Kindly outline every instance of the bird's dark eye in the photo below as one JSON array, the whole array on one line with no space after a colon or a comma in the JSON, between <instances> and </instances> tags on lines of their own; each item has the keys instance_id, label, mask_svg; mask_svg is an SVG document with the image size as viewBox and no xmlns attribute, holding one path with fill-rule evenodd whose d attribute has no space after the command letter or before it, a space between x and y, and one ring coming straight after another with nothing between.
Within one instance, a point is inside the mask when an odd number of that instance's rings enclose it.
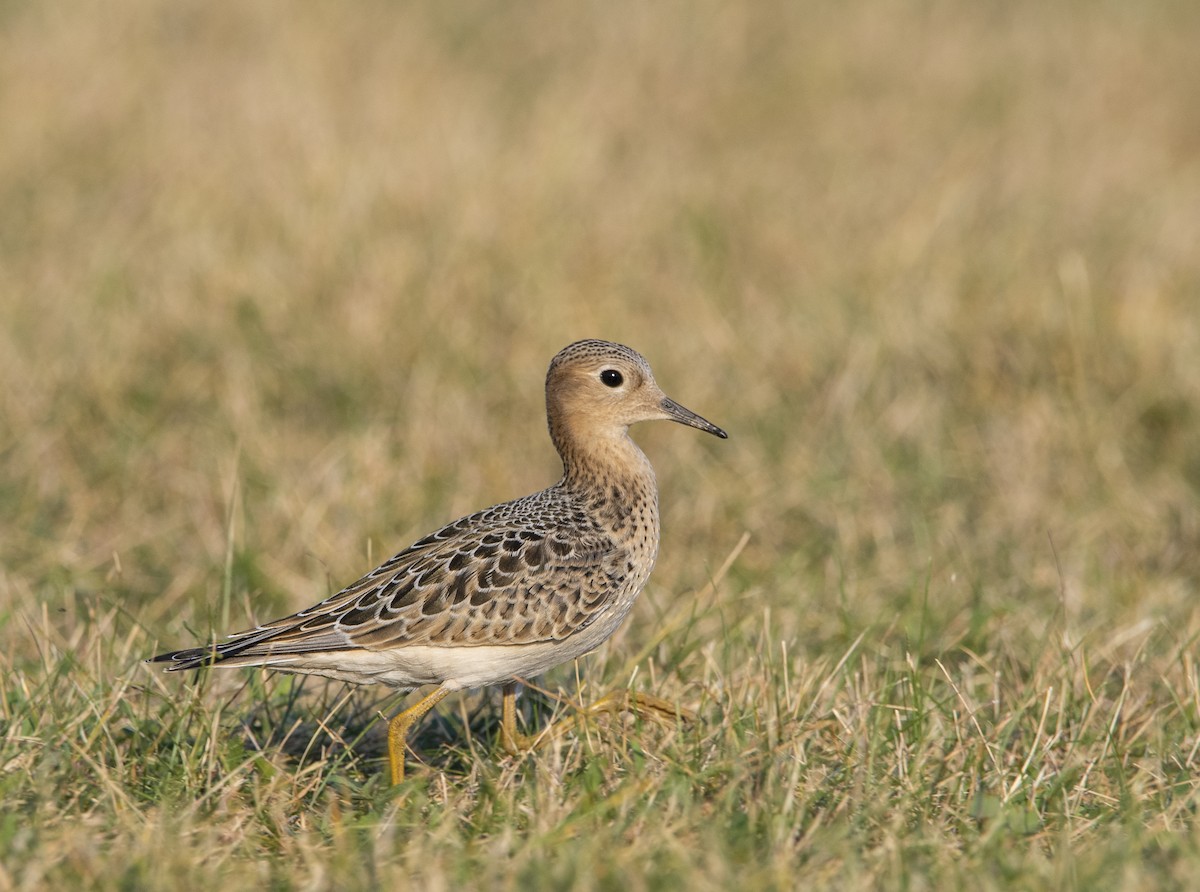
<instances>
[{"instance_id":1,"label":"bird's dark eye","mask_svg":"<svg viewBox=\"0 0 1200 892\"><path fill-rule=\"evenodd\" d=\"M623 377L619 371L612 369L605 369L600 374L600 380L607 386L611 388L619 387L623 382Z\"/></svg>"}]
</instances>

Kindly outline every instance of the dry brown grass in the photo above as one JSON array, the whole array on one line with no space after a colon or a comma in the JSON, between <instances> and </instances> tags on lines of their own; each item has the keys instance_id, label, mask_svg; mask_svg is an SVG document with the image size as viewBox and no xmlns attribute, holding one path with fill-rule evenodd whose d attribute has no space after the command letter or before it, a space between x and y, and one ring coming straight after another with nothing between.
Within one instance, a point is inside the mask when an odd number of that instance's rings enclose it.
<instances>
[{"instance_id":1,"label":"dry brown grass","mask_svg":"<svg viewBox=\"0 0 1200 892\"><path fill-rule=\"evenodd\" d=\"M133 2L5 5L0 25L0 888L362 888L414 881L423 888L1183 888L1200 872L1198 807L1200 578L1200 7L1186 1L1142 4L466 4ZM660 566L627 629L577 670L591 691L632 683L700 709L703 722L677 730L599 725L525 761L498 757L487 697L452 704L416 740L423 761L398 797L381 783L375 694L238 673L189 683L152 674L139 661L157 650L306 605L439 522L551 482L558 468L543 429L540 379L554 350L584 335L620 339L647 354L667 392L731 431L724 444L664 424L636 432L658 469L666 522ZM577 671L567 666L544 682L574 698Z\"/></svg>"}]
</instances>

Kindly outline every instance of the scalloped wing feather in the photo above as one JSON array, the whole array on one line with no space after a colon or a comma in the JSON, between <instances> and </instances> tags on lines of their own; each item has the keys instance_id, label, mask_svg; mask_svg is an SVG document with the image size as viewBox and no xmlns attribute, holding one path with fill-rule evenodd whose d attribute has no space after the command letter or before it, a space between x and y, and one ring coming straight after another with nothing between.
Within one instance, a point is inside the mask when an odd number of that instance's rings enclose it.
<instances>
[{"instance_id":1,"label":"scalloped wing feather","mask_svg":"<svg viewBox=\"0 0 1200 892\"><path fill-rule=\"evenodd\" d=\"M407 644L513 645L562 640L590 624L630 572L627 552L572 504L546 491L457 520L407 548L341 591L306 610L235 635L221 645L163 656L209 661L236 658L239 663L279 655L362 648L376 651Z\"/></svg>"}]
</instances>

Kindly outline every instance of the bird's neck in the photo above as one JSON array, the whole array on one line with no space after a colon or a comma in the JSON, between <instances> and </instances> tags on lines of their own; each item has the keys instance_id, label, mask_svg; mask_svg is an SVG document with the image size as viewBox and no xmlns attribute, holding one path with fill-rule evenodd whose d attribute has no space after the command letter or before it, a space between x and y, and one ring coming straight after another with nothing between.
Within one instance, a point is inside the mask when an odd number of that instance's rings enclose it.
<instances>
[{"instance_id":1,"label":"bird's neck","mask_svg":"<svg viewBox=\"0 0 1200 892\"><path fill-rule=\"evenodd\" d=\"M657 527L657 488L653 469L645 455L629 436L626 428L606 431L591 431L575 436L566 435L563 431L552 431L552 437L563 461L564 473L560 486L585 500L596 509L615 504L619 513L641 510Z\"/></svg>"}]
</instances>

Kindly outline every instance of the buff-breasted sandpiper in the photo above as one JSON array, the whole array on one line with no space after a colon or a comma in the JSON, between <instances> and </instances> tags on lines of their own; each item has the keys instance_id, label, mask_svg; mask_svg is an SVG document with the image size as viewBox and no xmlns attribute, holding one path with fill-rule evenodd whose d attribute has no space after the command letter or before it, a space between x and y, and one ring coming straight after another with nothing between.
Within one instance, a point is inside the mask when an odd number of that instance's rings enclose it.
<instances>
[{"instance_id":1,"label":"buff-breasted sandpiper","mask_svg":"<svg viewBox=\"0 0 1200 892\"><path fill-rule=\"evenodd\" d=\"M726 432L668 398L656 384L647 361L631 348L600 340L581 340L563 349L551 361L545 382L549 432L564 465L563 479L547 489L461 518L426 536L336 594L301 612L231 636L226 642L162 654L150 661L169 663L168 671L215 667L258 667L411 690L428 684L439 687L391 720L388 737L392 782L403 779L405 740L410 727L452 691L504 684L501 741L507 751L517 753L527 741L516 730L514 701L517 683L591 651L614 633L647 583L659 546L658 495L652 466L628 434L629 424L658 419L677 421L726 439Z\"/></svg>"}]
</instances>

